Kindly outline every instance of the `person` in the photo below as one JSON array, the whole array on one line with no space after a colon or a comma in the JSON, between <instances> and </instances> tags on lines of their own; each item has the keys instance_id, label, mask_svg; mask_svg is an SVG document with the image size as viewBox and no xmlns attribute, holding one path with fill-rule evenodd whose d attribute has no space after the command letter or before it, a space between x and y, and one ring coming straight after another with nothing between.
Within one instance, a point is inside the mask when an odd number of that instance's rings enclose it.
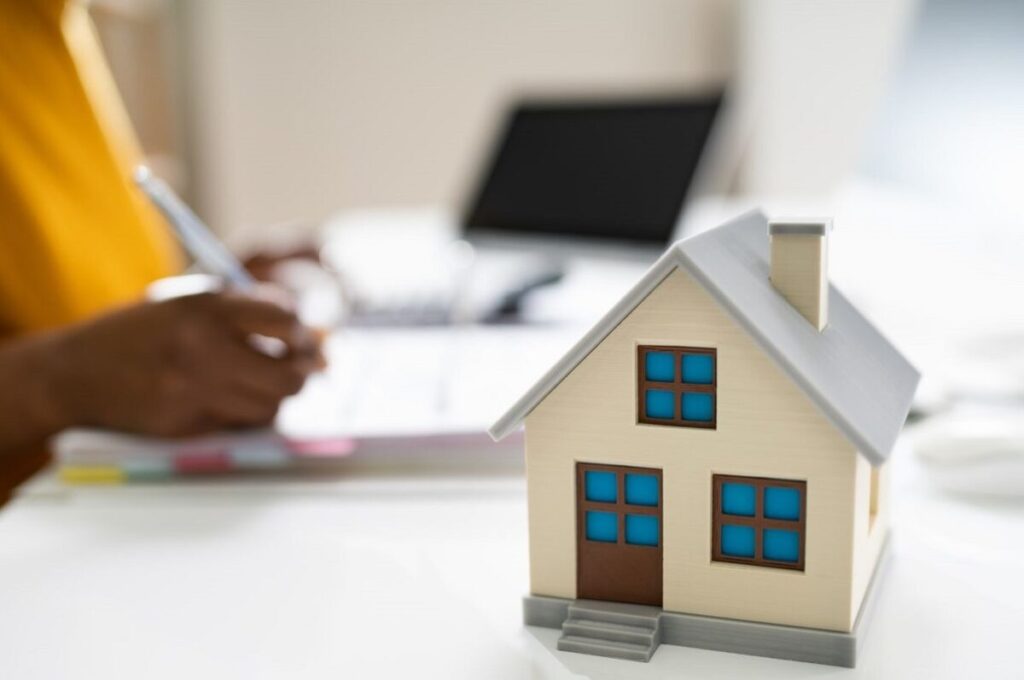
<instances>
[{"instance_id":1,"label":"person","mask_svg":"<svg viewBox=\"0 0 1024 680\"><path fill-rule=\"evenodd\" d=\"M131 182L131 170L142 158L84 5L74 0L28 0L0 3L0 259L0 504L12 488L45 463L45 441L60 430L75 426L100 427L160 436L185 436L223 428L264 425L271 422L282 399L300 389L305 378L322 365L317 338L277 296L263 291L248 295L228 290L155 302L144 300L145 289L153 280L180 272L184 261L163 221ZM275 359L257 351L249 340L254 333L281 339L287 350Z\"/></svg>"}]
</instances>

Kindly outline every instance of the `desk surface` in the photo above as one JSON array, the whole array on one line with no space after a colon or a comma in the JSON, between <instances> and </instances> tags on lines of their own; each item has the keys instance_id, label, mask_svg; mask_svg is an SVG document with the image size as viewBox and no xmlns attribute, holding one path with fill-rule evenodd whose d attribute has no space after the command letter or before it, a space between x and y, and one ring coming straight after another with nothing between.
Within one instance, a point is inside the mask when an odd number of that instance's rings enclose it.
<instances>
[{"instance_id":1,"label":"desk surface","mask_svg":"<svg viewBox=\"0 0 1024 680\"><path fill-rule=\"evenodd\" d=\"M0 678L103 678L216 678L221 679L414 677L419 678L805 678L1020 678L1024 673L1024 592L1020 576L1024 559L1024 503L981 503L940 494L929 486L908 451L897 452L893 472L894 522L893 557L858 668L851 670L666 646L647 665L555 651L558 631L523 628L519 599L528 589L525 489L519 452L505 448L460 461L354 467L342 478L312 482L233 482L67 491L41 480L0 514ZM949 366L951 303L959 327L975 329L985 321L1024 330L1024 316L979 289L1024 291L1016 249L1001 246L999 232L979 239L980 226L937 234L931 219L919 219L916 231L894 204L872 200L873 212L838 211L857 227L836 231L835 275L884 328L905 341L917 363L931 372ZM975 242L986 247L966 270L967 246ZM969 272L974 283L942 274L948 271ZM867 261L872 262L872 277L861 276ZM866 280L875 284L870 290L851 285Z\"/></svg>"},{"instance_id":2,"label":"desk surface","mask_svg":"<svg viewBox=\"0 0 1024 680\"><path fill-rule=\"evenodd\" d=\"M366 677L471 678L680 678L925 677L929 678L1020 677L1024 658L1024 606L1019 577L1024 550L1024 505L980 505L931 492L911 456L900 451L894 469L894 557L859 667L855 671L663 645L649 665L556 652L557 631L522 627L519 598L528 588L525 490L517 451L480 452L485 461L473 467L409 466L354 471L343 478L313 482L228 482L65 491L42 480L0 514L0 677L27 680L39 678L362 678Z\"/></svg>"}]
</instances>

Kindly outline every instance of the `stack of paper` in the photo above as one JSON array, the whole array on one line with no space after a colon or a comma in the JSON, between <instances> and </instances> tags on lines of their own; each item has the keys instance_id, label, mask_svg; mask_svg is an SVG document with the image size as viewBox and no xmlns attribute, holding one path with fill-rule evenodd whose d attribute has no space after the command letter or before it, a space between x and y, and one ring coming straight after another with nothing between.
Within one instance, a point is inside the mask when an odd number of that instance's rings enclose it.
<instances>
[{"instance_id":1,"label":"stack of paper","mask_svg":"<svg viewBox=\"0 0 1024 680\"><path fill-rule=\"evenodd\" d=\"M301 465L303 461L347 456L355 449L355 443L349 439L294 440L268 429L241 433L224 433L188 439L172 440L136 436L103 430L75 429L60 434L53 442L61 480L74 484L114 484L130 481L154 481L186 475L222 473L226 472L286 470Z\"/></svg>"}]
</instances>

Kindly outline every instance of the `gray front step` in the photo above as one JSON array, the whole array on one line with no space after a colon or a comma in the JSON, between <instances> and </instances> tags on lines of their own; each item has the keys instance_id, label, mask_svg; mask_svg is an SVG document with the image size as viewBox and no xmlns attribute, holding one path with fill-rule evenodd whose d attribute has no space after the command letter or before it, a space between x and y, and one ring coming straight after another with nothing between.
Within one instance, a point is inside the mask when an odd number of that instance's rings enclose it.
<instances>
[{"instance_id":1,"label":"gray front step","mask_svg":"<svg viewBox=\"0 0 1024 680\"><path fill-rule=\"evenodd\" d=\"M651 646L637 644L563 635L558 641L558 650L645 662L649 661L654 650Z\"/></svg>"},{"instance_id":2,"label":"gray front step","mask_svg":"<svg viewBox=\"0 0 1024 680\"><path fill-rule=\"evenodd\" d=\"M562 634L557 645L559 650L583 653L647 662L660 643L660 630L659 625L661 610L655 607L607 602L577 600L569 605L567 617L562 625Z\"/></svg>"},{"instance_id":3,"label":"gray front step","mask_svg":"<svg viewBox=\"0 0 1024 680\"><path fill-rule=\"evenodd\" d=\"M654 628L627 625L582 619L567 619L562 626L563 634L567 636L585 637L602 640L625 642L650 646L654 643L656 632Z\"/></svg>"},{"instance_id":4,"label":"gray front step","mask_svg":"<svg viewBox=\"0 0 1024 680\"><path fill-rule=\"evenodd\" d=\"M569 605L569 619L576 618L652 628L656 628L662 610L658 607L612 602L589 600L576 600Z\"/></svg>"}]
</instances>

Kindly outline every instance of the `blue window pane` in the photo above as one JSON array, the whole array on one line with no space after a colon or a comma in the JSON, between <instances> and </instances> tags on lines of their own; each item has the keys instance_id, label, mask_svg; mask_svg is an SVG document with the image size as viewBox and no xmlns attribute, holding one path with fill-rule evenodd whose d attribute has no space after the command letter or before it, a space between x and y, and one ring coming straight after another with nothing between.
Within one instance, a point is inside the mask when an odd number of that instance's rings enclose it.
<instances>
[{"instance_id":1,"label":"blue window pane","mask_svg":"<svg viewBox=\"0 0 1024 680\"><path fill-rule=\"evenodd\" d=\"M712 384L714 375L714 357L706 354L687 354L682 356L682 380L685 383L700 384Z\"/></svg>"},{"instance_id":2,"label":"blue window pane","mask_svg":"<svg viewBox=\"0 0 1024 680\"><path fill-rule=\"evenodd\" d=\"M790 520L799 520L801 500L799 489L786 487L767 487L764 492L764 516L771 519Z\"/></svg>"},{"instance_id":3,"label":"blue window pane","mask_svg":"<svg viewBox=\"0 0 1024 680\"><path fill-rule=\"evenodd\" d=\"M625 518L625 539L626 543L635 545L656 546L659 544L659 521L656 516L648 515L637 515L627 514Z\"/></svg>"},{"instance_id":4,"label":"blue window pane","mask_svg":"<svg viewBox=\"0 0 1024 680\"><path fill-rule=\"evenodd\" d=\"M613 543L617 541L617 514L613 512L586 511L586 536L587 540Z\"/></svg>"},{"instance_id":5,"label":"blue window pane","mask_svg":"<svg viewBox=\"0 0 1024 680\"><path fill-rule=\"evenodd\" d=\"M673 353L669 352L663 352L647 351L645 357L645 377L647 381L674 382L676 379L675 368L675 358Z\"/></svg>"},{"instance_id":6,"label":"blue window pane","mask_svg":"<svg viewBox=\"0 0 1024 680\"><path fill-rule=\"evenodd\" d=\"M682 395L682 405L681 409L682 419L690 421L710 422L713 418L714 409L712 395L708 393L684 392Z\"/></svg>"},{"instance_id":7,"label":"blue window pane","mask_svg":"<svg viewBox=\"0 0 1024 680\"><path fill-rule=\"evenodd\" d=\"M613 503L617 501L617 482L615 472L590 470L585 472L585 498L589 501L604 502Z\"/></svg>"},{"instance_id":8,"label":"blue window pane","mask_svg":"<svg viewBox=\"0 0 1024 680\"><path fill-rule=\"evenodd\" d=\"M625 500L627 504L650 506L657 506L659 502L659 495L658 480L656 476L644 474L631 474L627 473L625 476Z\"/></svg>"},{"instance_id":9,"label":"blue window pane","mask_svg":"<svg viewBox=\"0 0 1024 680\"><path fill-rule=\"evenodd\" d=\"M799 561L799 534L795 531L775 529L764 529L762 538L763 542L762 551L764 559L795 563Z\"/></svg>"},{"instance_id":10,"label":"blue window pane","mask_svg":"<svg viewBox=\"0 0 1024 680\"><path fill-rule=\"evenodd\" d=\"M755 553L755 536L753 527L734 525L722 525L721 530L721 551L723 555L738 557L753 558Z\"/></svg>"},{"instance_id":11,"label":"blue window pane","mask_svg":"<svg viewBox=\"0 0 1024 680\"><path fill-rule=\"evenodd\" d=\"M755 513L755 490L754 485L734 483L723 483L721 492L722 512L726 514L754 517Z\"/></svg>"},{"instance_id":12,"label":"blue window pane","mask_svg":"<svg viewBox=\"0 0 1024 680\"><path fill-rule=\"evenodd\" d=\"M662 390L646 390L645 397L645 414L647 418L672 419L675 408L675 396L673 392Z\"/></svg>"}]
</instances>

